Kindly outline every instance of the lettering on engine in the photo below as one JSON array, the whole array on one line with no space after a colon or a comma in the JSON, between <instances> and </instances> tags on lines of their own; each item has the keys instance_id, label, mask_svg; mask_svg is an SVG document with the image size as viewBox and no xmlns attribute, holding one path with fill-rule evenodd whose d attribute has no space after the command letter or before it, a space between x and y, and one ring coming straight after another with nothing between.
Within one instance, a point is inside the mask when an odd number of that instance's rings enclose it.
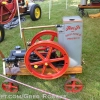
<instances>
[{"instance_id":1,"label":"lettering on engine","mask_svg":"<svg viewBox=\"0 0 100 100\"><path fill-rule=\"evenodd\" d=\"M79 38L83 35L80 33L78 33L78 30L80 30L80 26L78 25L74 26L68 26L66 27L66 31L69 31L67 32L69 33L64 36L67 37L67 40L74 40L81 39Z\"/></svg>"},{"instance_id":2,"label":"lettering on engine","mask_svg":"<svg viewBox=\"0 0 100 100\"><path fill-rule=\"evenodd\" d=\"M75 31L81 28L80 27L79 25L78 25L74 27L70 26L67 26L66 31L70 30L71 31Z\"/></svg>"}]
</instances>

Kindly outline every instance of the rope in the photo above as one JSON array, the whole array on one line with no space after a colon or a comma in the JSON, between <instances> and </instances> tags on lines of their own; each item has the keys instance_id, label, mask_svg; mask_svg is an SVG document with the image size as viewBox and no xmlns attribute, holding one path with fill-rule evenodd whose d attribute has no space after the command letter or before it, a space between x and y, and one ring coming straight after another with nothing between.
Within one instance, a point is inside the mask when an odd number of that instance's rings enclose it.
<instances>
[{"instance_id":1,"label":"rope","mask_svg":"<svg viewBox=\"0 0 100 100\"><path fill-rule=\"evenodd\" d=\"M27 84L14 80L5 76L0 74L0 76L9 80L17 83L30 88L38 91L49 95L54 96L60 99L67 100L71 100L67 98L65 98L63 97L49 92L36 88Z\"/></svg>"}]
</instances>

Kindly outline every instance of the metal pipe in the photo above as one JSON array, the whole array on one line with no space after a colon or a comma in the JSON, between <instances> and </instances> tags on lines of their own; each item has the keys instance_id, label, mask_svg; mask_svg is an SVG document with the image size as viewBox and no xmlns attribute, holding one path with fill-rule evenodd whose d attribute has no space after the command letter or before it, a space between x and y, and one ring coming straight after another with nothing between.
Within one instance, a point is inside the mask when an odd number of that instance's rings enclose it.
<instances>
[{"instance_id":1,"label":"metal pipe","mask_svg":"<svg viewBox=\"0 0 100 100\"><path fill-rule=\"evenodd\" d=\"M36 29L43 28L52 28L58 26L56 25L48 25L46 26L41 26L29 27L23 28L21 29L22 33L23 43L24 41L24 46L26 49L27 51L26 39L25 40L24 30Z\"/></svg>"},{"instance_id":2,"label":"metal pipe","mask_svg":"<svg viewBox=\"0 0 100 100\"><path fill-rule=\"evenodd\" d=\"M27 30L32 29L45 28L49 28L56 27L56 25L48 25L46 26L40 26L30 27L22 28L22 30Z\"/></svg>"},{"instance_id":3,"label":"metal pipe","mask_svg":"<svg viewBox=\"0 0 100 100\"><path fill-rule=\"evenodd\" d=\"M26 39L25 40L24 30L22 30L22 37L24 44L25 49L27 50Z\"/></svg>"}]
</instances>

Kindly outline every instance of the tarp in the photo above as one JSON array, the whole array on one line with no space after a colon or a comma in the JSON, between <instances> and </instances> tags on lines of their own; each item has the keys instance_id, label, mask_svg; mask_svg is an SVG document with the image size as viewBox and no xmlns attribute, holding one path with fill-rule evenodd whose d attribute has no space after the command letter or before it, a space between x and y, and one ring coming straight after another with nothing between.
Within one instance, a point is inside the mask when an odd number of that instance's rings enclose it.
<instances>
[{"instance_id":1,"label":"tarp","mask_svg":"<svg viewBox=\"0 0 100 100\"><path fill-rule=\"evenodd\" d=\"M19 21L18 17L13 18L9 23L8 23L4 25L4 29L11 29L19 25ZM20 19L21 22L24 22L26 20L24 16L21 16Z\"/></svg>"}]
</instances>

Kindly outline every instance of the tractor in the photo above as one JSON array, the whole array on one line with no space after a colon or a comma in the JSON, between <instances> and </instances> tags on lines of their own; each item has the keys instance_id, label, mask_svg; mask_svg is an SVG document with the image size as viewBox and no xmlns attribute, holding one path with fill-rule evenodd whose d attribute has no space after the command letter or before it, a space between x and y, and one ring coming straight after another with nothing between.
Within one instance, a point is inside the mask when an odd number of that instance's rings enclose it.
<instances>
[{"instance_id":1,"label":"tractor","mask_svg":"<svg viewBox=\"0 0 100 100\"><path fill-rule=\"evenodd\" d=\"M88 12L85 10L83 9L100 9L100 0L90 0L88 4L88 0L80 0L80 4L78 6L77 12L81 17L86 16L88 16Z\"/></svg>"},{"instance_id":2,"label":"tractor","mask_svg":"<svg viewBox=\"0 0 100 100\"><path fill-rule=\"evenodd\" d=\"M18 3L19 8L18 9L17 10L17 1L16 3L17 0L1 0L0 3L0 41L1 43L4 39L5 33L3 26L5 24L9 23L14 17L18 17L18 10L19 9L20 15L20 16L29 15L31 16L29 17L33 20L31 21L35 21L41 18L41 9L39 5L40 4L36 4L32 2L28 2L28 0L18 0Z\"/></svg>"},{"instance_id":3,"label":"tractor","mask_svg":"<svg viewBox=\"0 0 100 100\"><path fill-rule=\"evenodd\" d=\"M71 77L71 79L67 80L64 85L64 88L66 92L72 92L76 93L81 91L83 89L83 85L81 81L77 78L75 78L76 74L82 73L81 59L82 55L82 21L80 17L78 16L73 16L71 17L63 17L63 25L57 25L45 26L45 28L56 27L57 28L57 32L52 30L44 30L37 33L27 44L27 48L23 49L22 50L20 46L15 46L15 49L10 51L9 57L4 57L1 52L1 55L3 59L3 74L6 75L10 75L11 77L11 79L15 80L18 75L32 75L40 79L49 80L55 79L61 77L61 76L65 76L66 77L69 73ZM7 92L17 92L18 90L18 83L16 86L16 83L9 80L5 80L2 84L2 89ZM24 30L31 29L44 28L43 26L38 26L36 27L22 28L23 38L23 40L25 40L24 37ZM59 41L55 41L55 38L59 39L57 40ZM46 38L45 39L42 37L46 36ZM26 42L24 41L25 46L26 44Z\"/></svg>"}]
</instances>

